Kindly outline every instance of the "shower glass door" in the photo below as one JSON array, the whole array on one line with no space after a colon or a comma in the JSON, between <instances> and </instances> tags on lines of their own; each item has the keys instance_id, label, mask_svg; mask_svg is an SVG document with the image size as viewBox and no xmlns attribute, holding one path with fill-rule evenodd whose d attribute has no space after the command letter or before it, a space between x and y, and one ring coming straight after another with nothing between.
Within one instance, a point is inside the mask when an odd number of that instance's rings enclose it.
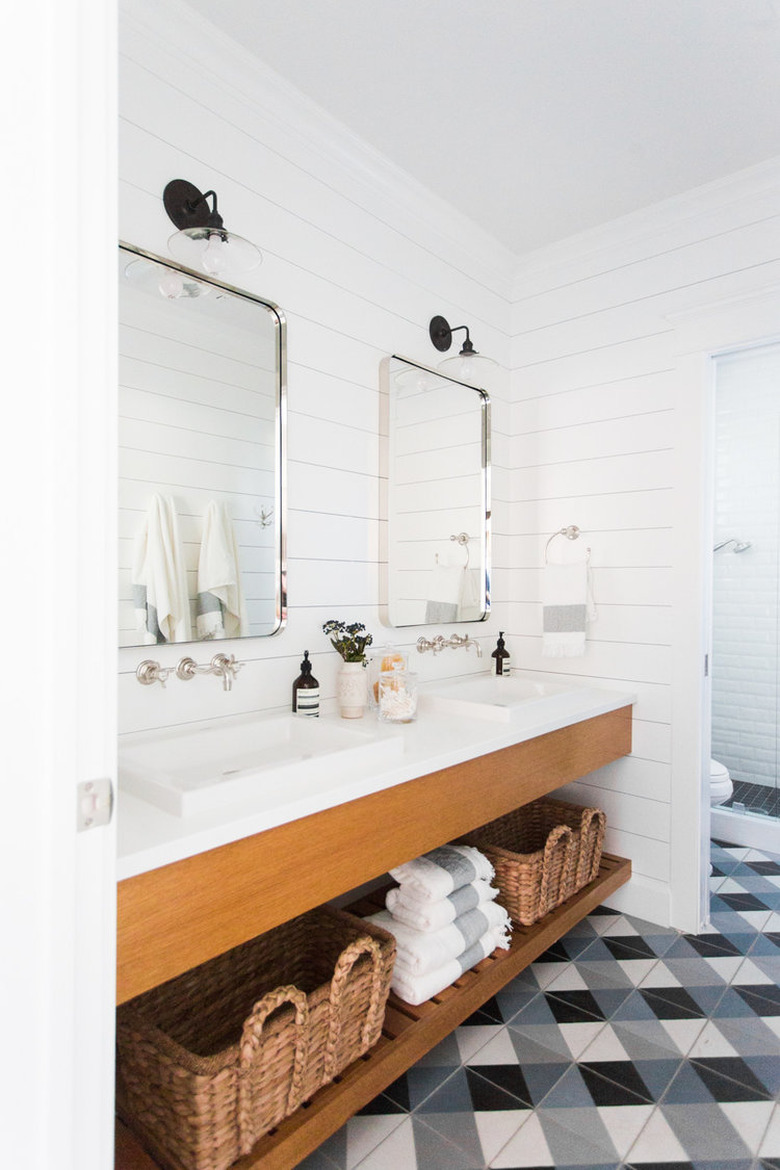
<instances>
[{"instance_id":1,"label":"shower glass door","mask_svg":"<svg viewBox=\"0 0 780 1170\"><path fill-rule=\"evenodd\" d=\"M780 343L722 355L716 360L715 491L713 577L712 756L728 768L734 785L732 808L757 816L778 817L778 744L779 654L778 551L780 547Z\"/></svg>"}]
</instances>

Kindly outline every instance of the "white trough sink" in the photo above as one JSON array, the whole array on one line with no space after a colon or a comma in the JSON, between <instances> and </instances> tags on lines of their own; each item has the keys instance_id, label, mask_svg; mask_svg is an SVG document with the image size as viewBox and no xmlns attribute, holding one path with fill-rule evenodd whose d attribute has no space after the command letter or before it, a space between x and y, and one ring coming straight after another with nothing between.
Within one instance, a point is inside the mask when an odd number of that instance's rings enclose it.
<instances>
[{"instance_id":1,"label":"white trough sink","mask_svg":"<svg viewBox=\"0 0 780 1170\"><path fill-rule=\"evenodd\" d=\"M386 768L403 753L403 740L395 734L381 735L374 723L364 729L320 719L288 715L265 719L260 718L195 729L177 729L121 746L119 754L119 787L179 817L216 809L278 786L281 800L287 801L341 781L345 770L357 766Z\"/></svg>"},{"instance_id":2,"label":"white trough sink","mask_svg":"<svg viewBox=\"0 0 780 1170\"><path fill-rule=\"evenodd\" d=\"M550 713L568 710L582 693L581 688L568 684L551 683L518 676L500 677L489 673L430 685L425 691L428 708L450 713L507 723L520 722L542 703Z\"/></svg>"}]
</instances>

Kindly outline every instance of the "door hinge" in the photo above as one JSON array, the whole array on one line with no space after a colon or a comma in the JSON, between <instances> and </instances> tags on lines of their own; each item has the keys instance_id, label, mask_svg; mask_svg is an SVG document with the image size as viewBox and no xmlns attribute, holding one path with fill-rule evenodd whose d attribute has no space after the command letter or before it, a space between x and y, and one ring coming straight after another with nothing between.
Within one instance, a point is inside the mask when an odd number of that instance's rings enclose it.
<instances>
[{"instance_id":1,"label":"door hinge","mask_svg":"<svg viewBox=\"0 0 780 1170\"><path fill-rule=\"evenodd\" d=\"M80 782L77 787L77 828L79 832L109 824L112 816L114 797L112 782L107 778Z\"/></svg>"},{"instance_id":2,"label":"door hinge","mask_svg":"<svg viewBox=\"0 0 780 1170\"><path fill-rule=\"evenodd\" d=\"M709 654L705 654L704 659L704 676L705 678L709 677Z\"/></svg>"}]
</instances>

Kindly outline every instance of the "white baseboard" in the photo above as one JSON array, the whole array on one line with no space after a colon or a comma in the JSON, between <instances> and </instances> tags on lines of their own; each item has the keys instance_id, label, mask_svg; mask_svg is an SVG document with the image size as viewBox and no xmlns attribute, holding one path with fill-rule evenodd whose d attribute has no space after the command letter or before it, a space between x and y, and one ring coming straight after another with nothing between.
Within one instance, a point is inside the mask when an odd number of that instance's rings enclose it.
<instances>
[{"instance_id":1,"label":"white baseboard","mask_svg":"<svg viewBox=\"0 0 780 1170\"><path fill-rule=\"evenodd\" d=\"M653 879L634 874L628 883L605 900L604 904L611 908L661 926L670 926L670 907L668 886Z\"/></svg>"}]
</instances>

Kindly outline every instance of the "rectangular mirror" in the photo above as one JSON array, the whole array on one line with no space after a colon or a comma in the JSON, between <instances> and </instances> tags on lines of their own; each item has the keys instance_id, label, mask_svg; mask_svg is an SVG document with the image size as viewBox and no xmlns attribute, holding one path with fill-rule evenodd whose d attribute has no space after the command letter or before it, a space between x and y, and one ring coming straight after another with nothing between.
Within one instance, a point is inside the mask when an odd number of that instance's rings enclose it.
<instances>
[{"instance_id":1,"label":"rectangular mirror","mask_svg":"<svg viewBox=\"0 0 780 1170\"><path fill-rule=\"evenodd\" d=\"M286 621L285 484L286 339L284 318L276 306L257 297L123 243L119 249L119 646L273 635Z\"/></svg>"},{"instance_id":2,"label":"rectangular mirror","mask_svg":"<svg viewBox=\"0 0 780 1170\"><path fill-rule=\"evenodd\" d=\"M394 627L486 620L490 609L490 402L487 392L395 355L382 363L382 378L387 395L388 420L387 585L387 620Z\"/></svg>"}]
</instances>

